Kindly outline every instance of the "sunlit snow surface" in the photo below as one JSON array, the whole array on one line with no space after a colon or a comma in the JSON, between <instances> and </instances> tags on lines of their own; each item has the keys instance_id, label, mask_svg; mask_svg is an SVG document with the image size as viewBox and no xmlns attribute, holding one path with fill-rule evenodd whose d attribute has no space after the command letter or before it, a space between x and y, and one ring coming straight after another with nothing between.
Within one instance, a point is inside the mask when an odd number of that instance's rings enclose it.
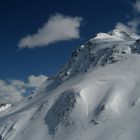
<instances>
[{"instance_id":1,"label":"sunlit snow surface","mask_svg":"<svg viewBox=\"0 0 140 140\"><path fill-rule=\"evenodd\" d=\"M137 35L130 35L126 33L117 31L113 31L108 34L101 33L77 49L72 55L71 59L58 74L48 80L29 97L21 102L16 104L1 112L0 113L0 133L1 135L0 140L140 140L140 134L139 132L140 128L140 42Z\"/></svg>"}]
</instances>

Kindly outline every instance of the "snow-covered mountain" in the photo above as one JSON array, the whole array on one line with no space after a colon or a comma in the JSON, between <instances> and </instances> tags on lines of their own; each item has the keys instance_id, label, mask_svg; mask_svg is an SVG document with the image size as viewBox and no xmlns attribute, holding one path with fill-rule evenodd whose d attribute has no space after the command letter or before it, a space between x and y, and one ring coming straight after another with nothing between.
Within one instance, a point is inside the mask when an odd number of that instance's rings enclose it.
<instances>
[{"instance_id":1,"label":"snow-covered mountain","mask_svg":"<svg viewBox=\"0 0 140 140\"><path fill-rule=\"evenodd\" d=\"M21 102L9 106L4 103L0 104L0 140L140 140L140 135L139 131L140 127L140 63L140 36L134 34L130 34L116 30L108 33L100 33L73 52L72 56L69 62L61 69L59 73L49 79L29 97Z\"/></svg>"}]
</instances>

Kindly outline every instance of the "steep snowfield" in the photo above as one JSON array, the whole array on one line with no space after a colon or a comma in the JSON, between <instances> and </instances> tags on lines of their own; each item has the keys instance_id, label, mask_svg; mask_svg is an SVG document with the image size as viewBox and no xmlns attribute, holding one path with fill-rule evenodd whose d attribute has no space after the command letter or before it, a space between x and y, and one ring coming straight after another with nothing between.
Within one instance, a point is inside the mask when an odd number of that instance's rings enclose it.
<instances>
[{"instance_id":1,"label":"steep snowfield","mask_svg":"<svg viewBox=\"0 0 140 140\"><path fill-rule=\"evenodd\" d=\"M48 80L39 88L35 92L35 93L20 103L16 104L1 112L0 113L0 140L140 140L140 135L139 131L140 127L140 63L140 45L139 36L133 34L131 35L116 30L107 34L101 33L77 49L72 55L71 59L58 74Z\"/></svg>"}]
</instances>

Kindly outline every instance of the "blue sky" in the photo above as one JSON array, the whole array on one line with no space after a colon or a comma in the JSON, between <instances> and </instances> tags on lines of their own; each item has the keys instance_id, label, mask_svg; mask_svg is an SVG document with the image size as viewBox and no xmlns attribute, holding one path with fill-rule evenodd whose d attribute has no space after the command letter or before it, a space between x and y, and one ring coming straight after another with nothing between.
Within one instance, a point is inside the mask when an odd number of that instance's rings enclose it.
<instances>
[{"instance_id":1,"label":"blue sky","mask_svg":"<svg viewBox=\"0 0 140 140\"><path fill-rule=\"evenodd\" d=\"M0 75L1 78L25 78L31 74L40 74L51 75L57 72L62 65L68 60L73 49L77 47L93 36L98 32L106 32L114 28L115 24L119 21L123 22L127 21L126 16L131 14L132 8L128 3L121 0L76 0L68 0L70 1L62 0L59 1L55 0L26 0L22 1L16 0L11 1L5 0L0 0L0 15L1 19L0 26L0 45L1 49L0 54L0 62L1 66ZM66 41L62 42L58 42L54 44L49 45L45 47L33 49L24 49L18 52L18 43L21 38L29 34L35 33L44 23L46 23L50 16L56 13L60 13L64 15L74 16L78 16L83 17L83 22L80 28L80 34L81 38L76 40Z\"/></svg>"},{"instance_id":2,"label":"blue sky","mask_svg":"<svg viewBox=\"0 0 140 140\"><path fill-rule=\"evenodd\" d=\"M117 0L53 0L11 0L13 1L5 0L0 0L0 16L1 20L0 25L0 66L0 79L4 80L9 79L19 79L28 82L29 75L43 75L50 76L56 73L69 59L71 54L75 48L81 45L86 41L94 36L97 32L107 32L115 28L116 24L119 22L123 24L128 24L128 21L135 20L140 10L139 1ZM38 30L46 26L50 19L50 17L54 17L57 16L62 16L62 18L72 18L72 20L78 20L76 18L81 18L80 21L76 21L78 27L72 27L65 32L69 32L73 28L77 30L77 36L75 35L70 38L70 34L68 39L62 37L56 41L54 38L53 43L47 43L41 46L36 47L32 46L33 48L27 47L30 43L26 41L26 45L19 48L19 43L20 45L22 39L27 39L28 36L33 37L33 35L37 34ZM49 38L49 34L47 34L46 39ZM130 26L134 26L133 22ZM47 32L49 30L47 27Z\"/></svg>"}]
</instances>

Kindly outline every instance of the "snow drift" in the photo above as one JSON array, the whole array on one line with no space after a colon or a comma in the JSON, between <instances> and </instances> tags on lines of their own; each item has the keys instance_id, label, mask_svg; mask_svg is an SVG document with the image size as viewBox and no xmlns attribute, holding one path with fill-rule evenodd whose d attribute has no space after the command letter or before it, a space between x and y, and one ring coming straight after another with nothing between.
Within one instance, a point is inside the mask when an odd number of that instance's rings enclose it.
<instances>
[{"instance_id":1,"label":"snow drift","mask_svg":"<svg viewBox=\"0 0 140 140\"><path fill-rule=\"evenodd\" d=\"M140 55L140 37L134 34L130 34L116 30L115 30L107 34L103 33L99 33L96 37L91 39L74 52L69 62L61 69L59 73L49 79L42 85L29 97L23 100L19 103L15 104L0 112L0 139L3 140L66 140L139 140L140 136L139 132L140 126L140 109Z\"/></svg>"}]
</instances>

